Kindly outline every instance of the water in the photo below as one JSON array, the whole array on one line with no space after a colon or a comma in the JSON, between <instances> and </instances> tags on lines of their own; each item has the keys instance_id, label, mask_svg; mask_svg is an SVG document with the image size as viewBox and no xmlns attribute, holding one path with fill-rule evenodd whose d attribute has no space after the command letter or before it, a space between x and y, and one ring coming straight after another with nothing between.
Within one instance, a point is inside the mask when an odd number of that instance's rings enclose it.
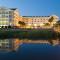
<instances>
[{"instance_id":1,"label":"water","mask_svg":"<svg viewBox=\"0 0 60 60\"><path fill-rule=\"evenodd\" d=\"M15 52L11 52L13 51L6 53L0 53L0 60L60 60L60 45L54 46L53 46L49 44L34 44L30 43L32 44L26 43L28 44L25 43L21 45L20 45L18 50Z\"/></svg>"}]
</instances>

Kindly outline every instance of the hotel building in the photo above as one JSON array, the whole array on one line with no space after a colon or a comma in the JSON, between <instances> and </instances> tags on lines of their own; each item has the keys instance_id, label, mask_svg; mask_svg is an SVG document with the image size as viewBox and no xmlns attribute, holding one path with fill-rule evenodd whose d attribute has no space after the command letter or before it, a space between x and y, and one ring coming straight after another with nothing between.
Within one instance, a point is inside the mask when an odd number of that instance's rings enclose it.
<instances>
[{"instance_id":1,"label":"hotel building","mask_svg":"<svg viewBox=\"0 0 60 60\"><path fill-rule=\"evenodd\" d=\"M35 28L46 27L44 25L45 23L49 23L49 19L53 16L54 19L51 25L52 28L53 24L57 23L55 22L59 20L59 17L55 15L49 16L21 16L20 17L19 12L17 8L12 8L0 7L0 29L2 27L9 26L16 27L20 27L20 23L19 25L18 22L21 21L25 23L26 24L25 28ZM22 26L22 28L23 28L23 27Z\"/></svg>"},{"instance_id":2,"label":"hotel building","mask_svg":"<svg viewBox=\"0 0 60 60\"><path fill-rule=\"evenodd\" d=\"M18 9L16 8L12 8L0 7L0 29L3 25L3 27L8 26L18 26L19 14Z\"/></svg>"},{"instance_id":3,"label":"hotel building","mask_svg":"<svg viewBox=\"0 0 60 60\"><path fill-rule=\"evenodd\" d=\"M45 27L44 24L49 23L49 19L52 17L54 18L53 23L52 21L51 28L53 25L54 24L59 20L59 17L55 15L51 15L53 16L22 16L21 22L22 21L26 23L26 28L36 28Z\"/></svg>"}]
</instances>

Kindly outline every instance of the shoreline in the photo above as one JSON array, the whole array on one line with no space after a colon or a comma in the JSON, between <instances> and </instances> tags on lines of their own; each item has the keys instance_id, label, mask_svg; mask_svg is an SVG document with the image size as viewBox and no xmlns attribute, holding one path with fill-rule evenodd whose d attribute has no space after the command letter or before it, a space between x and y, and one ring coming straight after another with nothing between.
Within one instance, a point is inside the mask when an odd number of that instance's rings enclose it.
<instances>
[{"instance_id":1,"label":"shoreline","mask_svg":"<svg viewBox=\"0 0 60 60\"><path fill-rule=\"evenodd\" d=\"M5 29L7 30L3 29L0 29L0 38L17 38L26 39L24 38L33 39L56 39L57 35L57 34L54 30L50 29L46 29L38 30L39 29L35 30L30 29L32 30L26 29L16 29L18 30L14 29L16 30L8 29L9 30Z\"/></svg>"}]
</instances>

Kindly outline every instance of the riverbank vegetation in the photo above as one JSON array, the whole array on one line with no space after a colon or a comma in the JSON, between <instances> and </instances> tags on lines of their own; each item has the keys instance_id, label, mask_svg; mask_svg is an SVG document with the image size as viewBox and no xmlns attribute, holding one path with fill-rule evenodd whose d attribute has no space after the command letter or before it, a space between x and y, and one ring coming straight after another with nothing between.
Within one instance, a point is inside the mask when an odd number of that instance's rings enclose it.
<instances>
[{"instance_id":1,"label":"riverbank vegetation","mask_svg":"<svg viewBox=\"0 0 60 60\"><path fill-rule=\"evenodd\" d=\"M24 38L31 39L35 39L33 40L38 39L47 39L48 40L57 39L58 35L59 37L60 35L55 32L56 31L50 30L44 29L46 30L43 29L41 30L0 30L0 38L15 38L26 39Z\"/></svg>"}]
</instances>

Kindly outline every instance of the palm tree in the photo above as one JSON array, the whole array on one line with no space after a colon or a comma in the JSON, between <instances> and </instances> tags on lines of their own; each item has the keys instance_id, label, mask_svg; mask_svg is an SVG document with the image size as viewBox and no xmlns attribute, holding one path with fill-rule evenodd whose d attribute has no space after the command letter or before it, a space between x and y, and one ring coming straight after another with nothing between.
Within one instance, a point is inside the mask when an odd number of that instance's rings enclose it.
<instances>
[{"instance_id":1,"label":"palm tree","mask_svg":"<svg viewBox=\"0 0 60 60\"><path fill-rule=\"evenodd\" d=\"M54 26L54 27L58 27L59 26L60 28L60 20L58 21L57 21L55 25Z\"/></svg>"},{"instance_id":2,"label":"palm tree","mask_svg":"<svg viewBox=\"0 0 60 60\"><path fill-rule=\"evenodd\" d=\"M50 19L49 20L51 26L52 21L53 23L54 17L52 15Z\"/></svg>"},{"instance_id":3,"label":"palm tree","mask_svg":"<svg viewBox=\"0 0 60 60\"><path fill-rule=\"evenodd\" d=\"M57 39L59 39L60 41L60 19L59 22L58 20L54 26L54 32L55 30L57 35Z\"/></svg>"},{"instance_id":4,"label":"palm tree","mask_svg":"<svg viewBox=\"0 0 60 60\"><path fill-rule=\"evenodd\" d=\"M54 30L58 32L60 32L60 19L59 22L58 20L54 26Z\"/></svg>"},{"instance_id":5,"label":"palm tree","mask_svg":"<svg viewBox=\"0 0 60 60\"><path fill-rule=\"evenodd\" d=\"M50 24L49 23L45 23L44 26L50 26Z\"/></svg>"},{"instance_id":6,"label":"palm tree","mask_svg":"<svg viewBox=\"0 0 60 60\"><path fill-rule=\"evenodd\" d=\"M57 24L60 26L60 20L56 22L58 23Z\"/></svg>"},{"instance_id":7,"label":"palm tree","mask_svg":"<svg viewBox=\"0 0 60 60\"><path fill-rule=\"evenodd\" d=\"M17 23L21 25L19 26L23 28L26 24L24 22L20 21Z\"/></svg>"}]
</instances>

